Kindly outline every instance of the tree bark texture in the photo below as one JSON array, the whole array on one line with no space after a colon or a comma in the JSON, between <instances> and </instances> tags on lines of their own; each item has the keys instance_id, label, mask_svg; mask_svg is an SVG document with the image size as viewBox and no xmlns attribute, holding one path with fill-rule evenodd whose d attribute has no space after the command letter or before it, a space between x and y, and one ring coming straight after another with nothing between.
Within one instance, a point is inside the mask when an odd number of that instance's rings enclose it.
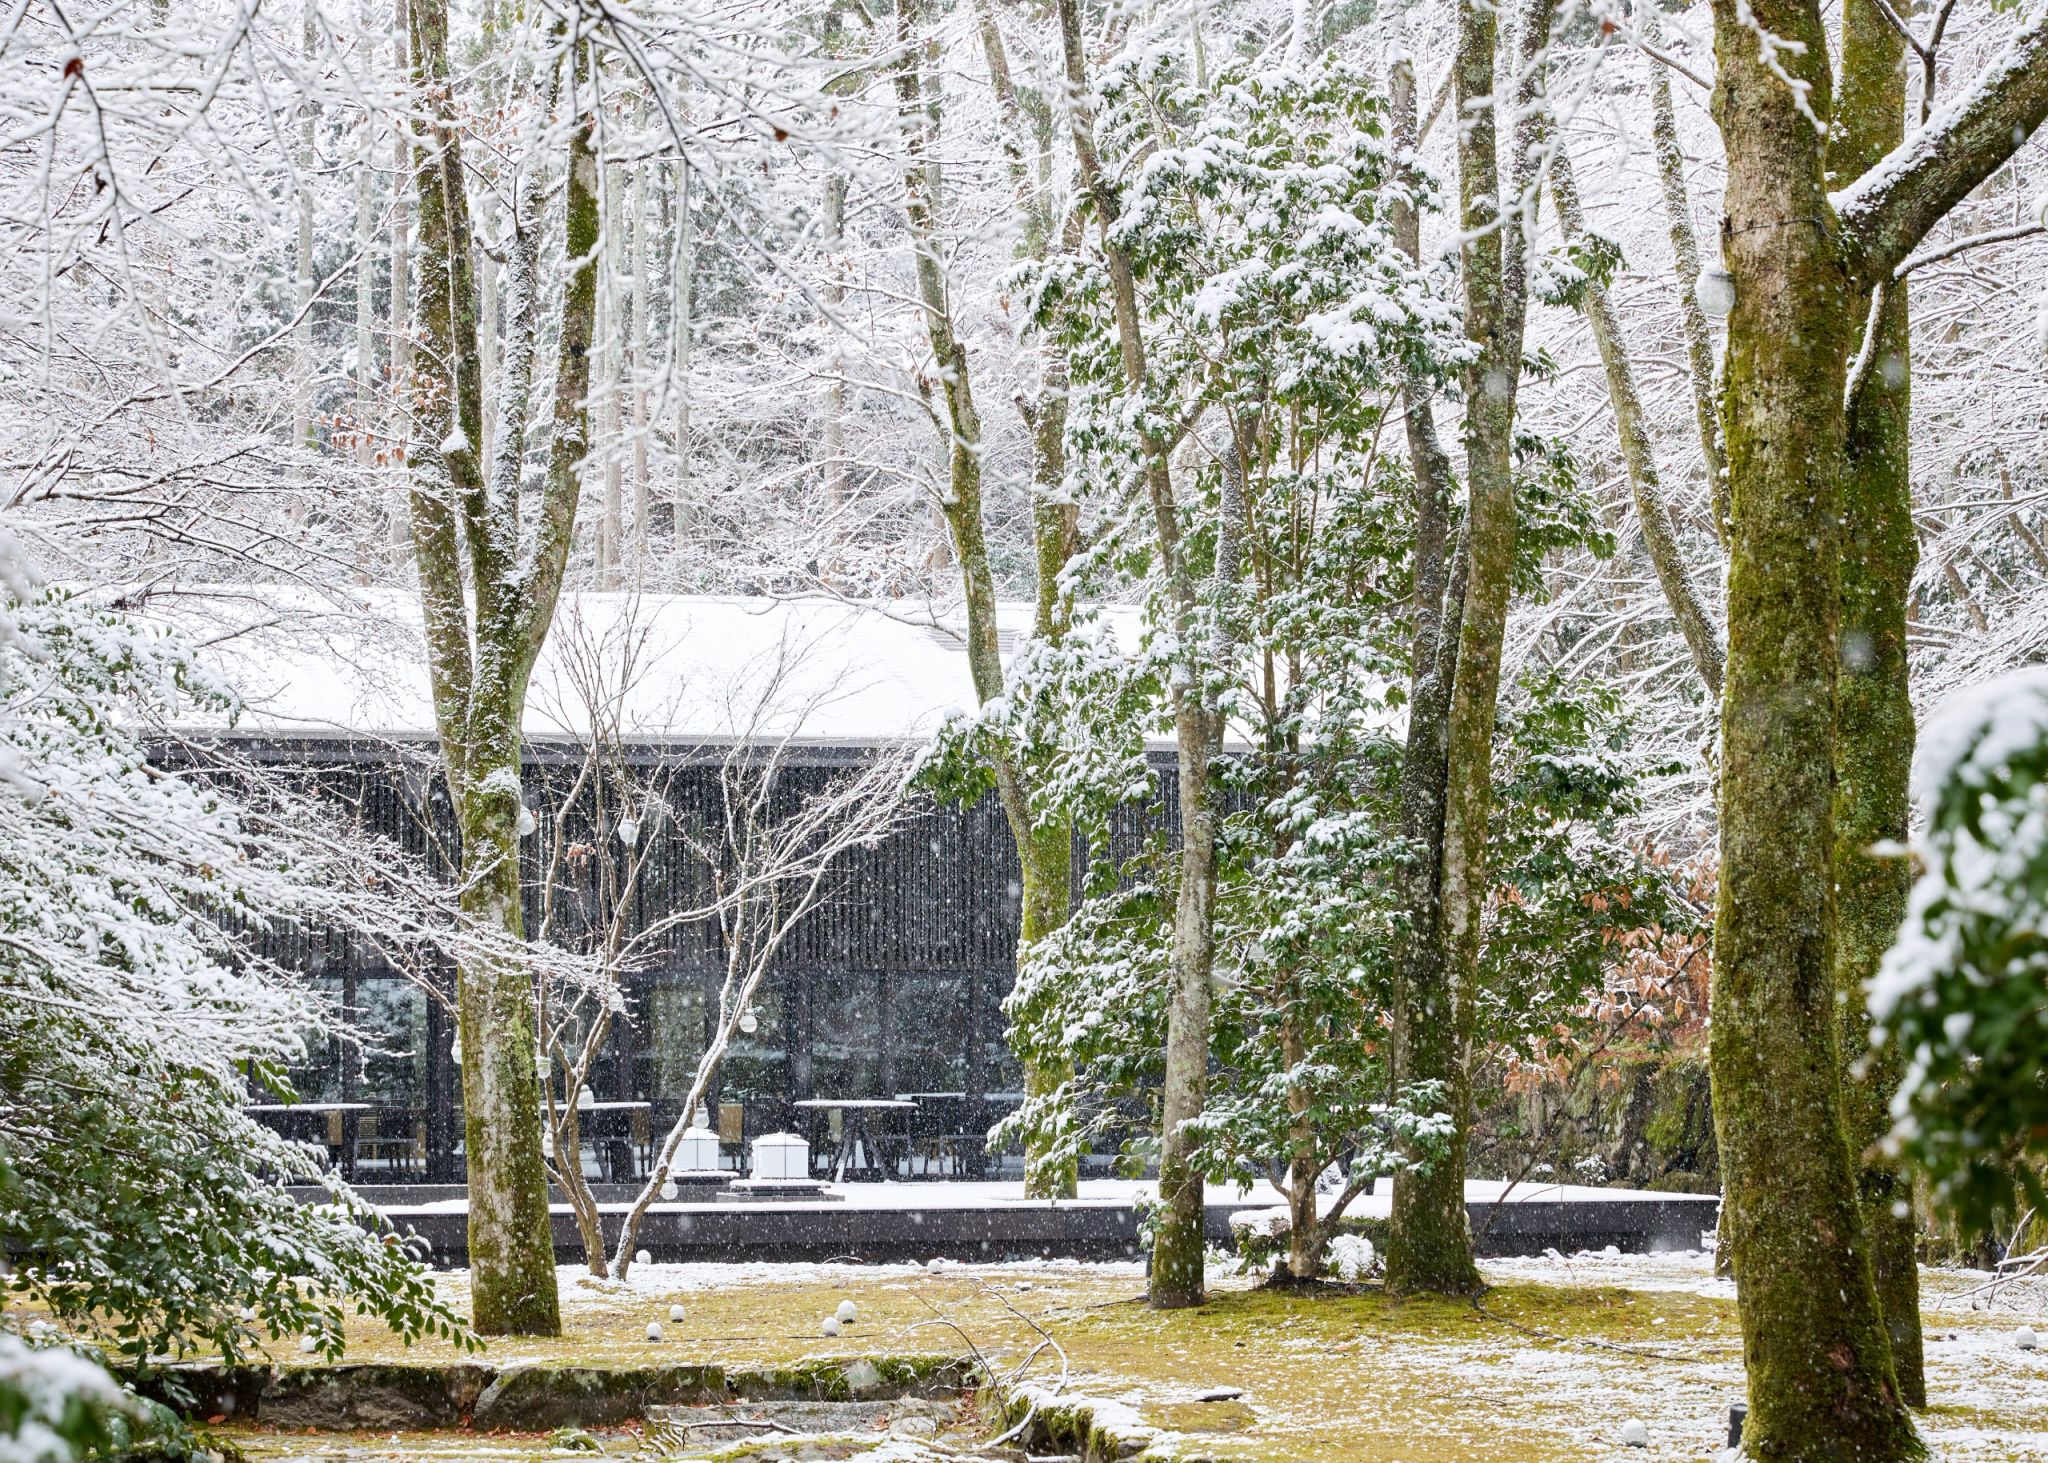
<instances>
[{"instance_id":1,"label":"tree bark texture","mask_svg":"<svg viewBox=\"0 0 2048 1463\"><path fill-rule=\"evenodd\" d=\"M1411 653L1409 716L1401 779L1401 835L1412 852L1405 900L1410 924L1398 955L1392 1082L1397 1093L1420 1074L1441 1069L1444 1055L1433 1046L1441 1031L1435 1000L1442 987L1441 888L1448 721L1464 592L1466 559L1461 535L1454 545L1447 538L1455 487L1450 464L1438 438L1430 398L1422 383L1404 387L1404 425L1414 484L1416 533L1412 570ZM1404 59L1393 68L1390 85L1396 147L1411 150L1418 139L1412 62ZM1424 1207L1416 1190L1426 1181L1420 1175L1400 1174L1394 1179L1394 1206L1407 1211L1414 1252L1435 1243L1424 1231L1431 1217L1449 1219L1446 1206ZM1420 261L1419 221L1413 208L1397 205L1393 222L1399 243L1412 259ZM1466 1222L1461 1193L1456 1219L1462 1233Z\"/></svg>"},{"instance_id":2,"label":"tree bark texture","mask_svg":"<svg viewBox=\"0 0 2048 1463\"><path fill-rule=\"evenodd\" d=\"M1041 347L1042 385L1035 403L1021 404L1032 443L1031 508L1036 585L1033 635L1056 644L1070 621L1070 605L1058 581L1077 543L1076 510L1064 494L1065 369L1061 346L1050 342ZM1019 855L1021 918L1017 957L1020 967L1034 944L1061 928L1071 914L1073 828L1065 816L1042 822L1033 815L1022 771L1012 764L1006 775L1016 786L1016 796L1003 792L1004 807ZM1030 133L1008 64L1007 52L991 0L980 0L975 13L1002 125L1004 159L1023 224L1020 254L1043 262L1053 244L1046 197L1029 167ZM1027 1198L1071 1198L1077 1193L1078 1161L1061 1146L1033 1139L1027 1143L1025 1189ZM970 541L955 530L954 539L968 598L971 642L993 637L993 599L988 632L975 633L973 582L990 579L985 542L978 521L973 532L980 568L970 568ZM1025 1064L1025 1090L1034 1099L1052 1099L1073 1077L1071 1065ZM949 521L965 508L948 504ZM1002 694L999 659L995 693Z\"/></svg>"},{"instance_id":3,"label":"tree bark texture","mask_svg":"<svg viewBox=\"0 0 2048 1463\"><path fill-rule=\"evenodd\" d=\"M1752 9L1767 32L1805 48L1775 59L1804 89L1796 92L1761 57L1758 37L1732 0L1717 0L1718 118L1729 160L1723 252L1737 291L1726 356L1724 418L1731 491L1731 551L1711 1063L1726 1207L1751 1395L1744 1447L1760 1460L1883 1460L1918 1456L1919 1446L1895 1384L1889 1342L1875 1293L1844 1130L1835 996L1833 763L1845 362L1859 294L1833 240L1816 118L1829 115L1828 35L1809 0L1759 0Z\"/></svg>"},{"instance_id":4,"label":"tree bark texture","mask_svg":"<svg viewBox=\"0 0 2048 1463\"><path fill-rule=\"evenodd\" d=\"M523 933L518 855L523 707L530 671L552 619L576 509L576 464L586 455L582 399L587 393L598 227L589 119L578 87L567 168L565 258L570 261L559 336L553 445L531 560L522 563L518 494L494 491L479 462L482 416L479 302L459 136L448 119L447 12L444 0L415 0L410 9L414 80L429 118L415 148L420 236L417 317L423 343L410 500L437 729L461 837L460 907L466 916L518 936ZM468 961L458 972L458 1029L462 1050L474 1325L483 1334L557 1334L560 1329L542 1135L535 1004L531 973L511 960Z\"/></svg>"},{"instance_id":5,"label":"tree bark texture","mask_svg":"<svg viewBox=\"0 0 2048 1463\"><path fill-rule=\"evenodd\" d=\"M1216 833L1209 772L1218 730L1190 666L1178 668L1171 687L1182 842L1173 931L1161 1123L1160 1208L1155 1220L1148 1302L1163 1309L1199 1304L1204 1297L1203 1186L1188 1125L1204 1111L1212 1001ZM1096 149L1078 0L1057 0L1073 137L1082 189L1093 211L1111 287L1122 370L1131 395L1142 399L1149 381L1132 261L1109 233L1119 212L1114 187L1105 174ZM1138 432L1160 563L1184 651L1192 637L1196 593L1182 548L1168 447L1154 425L1144 424Z\"/></svg>"},{"instance_id":6,"label":"tree bark texture","mask_svg":"<svg viewBox=\"0 0 2048 1463\"><path fill-rule=\"evenodd\" d=\"M1475 983L1486 896L1492 750L1516 530L1513 431L1526 305L1525 251L1534 218L1502 214L1494 78L1498 23L1496 9L1482 0L1460 0L1455 74L1459 112L1467 120L1459 135L1461 216L1466 233L1462 265L1466 335L1479 349L1466 371L1464 436L1468 490L1466 582L1446 734L1443 853L1440 892L1442 963L1436 979L1411 982L1406 1045L1407 1080L1440 1082L1454 1129L1446 1152L1424 1171L1402 1175L1396 1185L1387 1261L1388 1286L1395 1291L1471 1292L1479 1287L1464 1199L1466 1129L1470 1120L1469 1049L1475 1025ZM1533 0L1523 11L1521 42L1523 85L1517 103L1514 180L1521 208L1534 213L1530 152L1542 128L1541 76L1554 8L1552 0Z\"/></svg>"},{"instance_id":7,"label":"tree bark texture","mask_svg":"<svg viewBox=\"0 0 2048 1463\"><path fill-rule=\"evenodd\" d=\"M1836 736L1841 615L1872 614L1896 565L1855 573L1855 600L1844 599L1843 543L1850 451L1844 390L1865 294L1890 276L1932 225L2014 152L2048 112L2048 12L2035 11L2004 54L1915 136L1829 196L1822 128L1836 124L1826 31L1817 0L1716 0L1717 118L1729 163L1722 254L1735 282L1722 407L1730 484L1729 642L1722 724L1721 865L1714 956L1712 1075L1729 1228L1751 1389L1746 1449L1758 1459L1885 1461L1923 1456L1896 1380L1889 1329L1873 1278L1844 1111L1838 1005ZM1882 456L1903 418L1879 411L1859 449ZM1869 783L1851 791L1860 818L1883 804ZM1870 524L1872 553L1885 558L1895 527ZM1883 690L1857 716L1888 703ZM1858 63L1851 88L1868 81Z\"/></svg>"},{"instance_id":8,"label":"tree bark texture","mask_svg":"<svg viewBox=\"0 0 2048 1463\"><path fill-rule=\"evenodd\" d=\"M1907 610L1919 553L1913 524L1910 466L1910 342L1906 280L1876 285L1883 297L1863 315L1875 337L1858 350L1872 362L1847 402L1835 760L1836 987L1841 1004L1847 1137L1856 1167L1878 1298L1888 1328L1898 1392L1909 1407L1926 1406L1912 1185L1875 1150L1890 1126L1888 1105L1902 1075L1895 1047L1871 1053L1864 988L1904 920L1912 875L1906 859L1872 857L1867 850L1881 841L1903 846L1910 836L1910 771L1916 730L1908 677ZM1837 116L1826 159L1832 182L1864 172L1905 139L1904 40L1871 0L1845 0Z\"/></svg>"},{"instance_id":9,"label":"tree bark texture","mask_svg":"<svg viewBox=\"0 0 2048 1463\"><path fill-rule=\"evenodd\" d=\"M1698 435L1707 476L1714 531L1724 551L1727 544L1727 489L1724 448L1716 404L1714 344L1694 287L1702 265L1685 174L1686 159L1679 136L1668 70L1660 61L1650 63L1654 150L1674 258L1674 273ZM1638 24L1645 38L1655 44L1662 35L1656 4L1637 6Z\"/></svg>"}]
</instances>

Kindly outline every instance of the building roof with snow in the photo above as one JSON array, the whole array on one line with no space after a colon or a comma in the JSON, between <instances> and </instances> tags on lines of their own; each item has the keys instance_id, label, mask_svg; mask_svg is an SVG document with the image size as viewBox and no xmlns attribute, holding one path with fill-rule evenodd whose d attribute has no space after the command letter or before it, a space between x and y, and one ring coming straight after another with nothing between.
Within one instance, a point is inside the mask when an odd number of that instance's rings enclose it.
<instances>
[{"instance_id":1,"label":"building roof with snow","mask_svg":"<svg viewBox=\"0 0 2048 1463\"><path fill-rule=\"evenodd\" d=\"M975 697L959 620L915 601L873 605L822 597L782 598L565 592L531 681L524 721L528 738L542 741L584 737L591 730L593 704L613 704L623 737L637 742L706 744L767 739L852 746L925 739L949 716L974 705ZM181 730L269 738L430 738L434 722L418 595L403 590L251 585L190 587L151 597L143 613L196 642L203 665L241 699L236 716L196 712ZM998 610L1005 655L1031 624L1031 606L1005 602ZM1137 611L1111 607L1104 616L1119 646L1128 651L1138 644Z\"/></svg>"}]
</instances>

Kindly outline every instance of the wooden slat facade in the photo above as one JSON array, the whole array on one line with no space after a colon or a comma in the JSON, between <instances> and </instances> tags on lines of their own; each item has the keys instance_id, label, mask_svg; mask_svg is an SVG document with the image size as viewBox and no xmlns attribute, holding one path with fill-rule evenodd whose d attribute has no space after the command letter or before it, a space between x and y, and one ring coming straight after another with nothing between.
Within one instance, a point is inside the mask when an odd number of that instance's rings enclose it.
<instances>
[{"instance_id":1,"label":"wooden slat facade","mask_svg":"<svg viewBox=\"0 0 2048 1463\"><path fill-rule=\"evenodd\" d=\"M801 1125L791 1102L813 1096L867 1097L905 1092L964 1092L964 1122L986 1126L989 1094L1012 1092L1021 1081L1003 1038L1000 1004L1012 985L1020 890L1016 853L1005 821L992 795L970 809L934 806L916 814L882 845L846 856L826 898L786 939L756 1005L760 1028L730 1051L712 1104L739 1104L748 1135ZM264 954L321 982L377 1040L376 1049L346 1054L330 1043L293 1074L302 1098L375 1103L380 1109L358 1178L393 1176L451 1183L461 1178L459 1086L444 1009L345 934L280 925L257 935ZM677 925L628 983L628 1016L617 1025L594 1082L599 1099L652 1102L652 1131L661 1132L676 1115L715 1011L725 952L715 921ZM359 824L452 876L457 835L432 745L312 738L235 742L238 755L300 778ZM633 902L635 928L710 900L710 876L677 831L718 817L720 754L644 748L638 757L665 780L662 815L642 822L652 852ZM539 829L523 841L529 933L539 928L540 873L549 857L555 811L575 772L565 748L531 746L523 781ZM598 908L597 860L583 859L558 889L558 937L573 942ZM789 804L863 752L837 746L807 752L785 768L773 795ZM1119 820L1119 846L1172 818L1172 779L1160 776L1161 802ZM587 797L564 824L570 843L616 834L616 814L597 819ZM613 1169L644 1146L645 1133L621 1131Z\"/></svg>"}]
</instances>

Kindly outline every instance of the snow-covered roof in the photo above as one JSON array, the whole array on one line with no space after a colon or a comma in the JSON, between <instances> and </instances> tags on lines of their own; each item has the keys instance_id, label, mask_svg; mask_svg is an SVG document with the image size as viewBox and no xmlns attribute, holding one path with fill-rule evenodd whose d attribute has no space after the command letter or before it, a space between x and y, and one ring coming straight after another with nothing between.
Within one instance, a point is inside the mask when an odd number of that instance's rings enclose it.
<instances>
[{"instance_id":1,"label":"snow-covered roof","mask_svg":"<svg viewBox=\"0 0 2048 1463\"><path fill-rule=\"evenodd\" d=\"M916 602L873 607L823 597L789 598L565 593L531 682L525 714L527 736L545 740L587 734L593 666L600 691L622 697L621 724L629 738L645 742L712 742L751 737L853 745L928 737L948 715L976 701L959 630ZM243 701L231 733L251 737L430 737L434 726L418 597L405 590L254 585L187 588L150 598L145 615L174 627L201 647L202 661ZM1005 652L1030 623L1030 606L1009 602L998 607ZM1136 645L1136 612L1110 610L1120 644ZM185 731L226 731L226 718L204 712Z\"/></svg>"}]
</instances>

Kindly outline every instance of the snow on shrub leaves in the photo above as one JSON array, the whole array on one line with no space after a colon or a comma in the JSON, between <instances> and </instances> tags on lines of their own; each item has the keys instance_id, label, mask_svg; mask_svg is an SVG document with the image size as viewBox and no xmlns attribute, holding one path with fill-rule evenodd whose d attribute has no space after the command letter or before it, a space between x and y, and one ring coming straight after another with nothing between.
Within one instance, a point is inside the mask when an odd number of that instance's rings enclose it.
<instances>
[{"instance_id":1,"label":"snow on shrub leaves","mask_svg":"<svg viewBox=\"0 0 2048 1463\"><path fill-rule=\"evenodd\" d=\"M1937 1201L1977 1230L2014 1211L2021 1193L2033 1205L2048 1203L2038 1174L2021 1159L2048 1152L2048 833L2048 668L2030 668L1992 681L1954 698L1924 729L1915 770L1915 795L1929 822L1918 849L1925 866L1914 887L1901 934L1868 988L1877 1041L1893 1040L1907 1059L1888 1145L1926 1170Z\"/></svg>"},{"instance_id":2,"label":"snow on shrub leaves","mask_svg":"<svg viewBox=\"0 0 2048 1463\"><path fill-rule=\"evenodd\" d=\"M241 1111L248 1075L289 1096L284 1072L310 1033L334 1033L335 1015L299 980L263 960L248 935L278 921L330 928L388 904L353 888L310 824L295 844L291 823L221 787L153 765L137 733L196 700L226 704L175 640L57 591L34 591L15 575L0 605L0 1021L0 1238L12 1261L7 1288L48 1312L71 1338L132 1365L206 1348L235 1360L279 1337L339 1355L344 1309L381 1317L405 1336L466 1334L411 1251L338 1184L326 1204L301 1206L280 1183L331 1183L322 1156L261 1126Z\"/></svg>"}]
</instances>

